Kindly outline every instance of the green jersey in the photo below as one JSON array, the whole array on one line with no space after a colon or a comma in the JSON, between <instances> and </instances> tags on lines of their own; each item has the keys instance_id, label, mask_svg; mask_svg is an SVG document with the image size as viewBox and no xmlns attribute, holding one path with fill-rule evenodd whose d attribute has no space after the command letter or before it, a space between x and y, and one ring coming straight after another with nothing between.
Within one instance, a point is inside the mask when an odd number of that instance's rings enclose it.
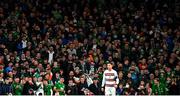
<instances>
[{"instance_id":1,"label":"green jersey","mask_svg":"<svg viewBox=\"0 0 180 96\"><path fill-rule=\"evenodd\" d=\"M63 83L58 82L55 84L55 88L58 90L61 90L59 91L59 95L64 95L65 93L64 94L65 88L65 84Z\"/></svg>"},{"instance_id":2,"label":"green jersey","mask_svg":"<svg viewBox=\"0 0 180 96\"><path fill-rule=\"evenodd\" d=\"M51 95L52 85L48 84L49 85L44 85L44 94L47 95Z\"/></svg>"},{"instance_id":3,"label":"green jersey","mask_svg":"<svg viewBox=\"0 0 180 96\"><path fill-rule=\"evenodd\" d=\"M23 87L20 83L13 83L12 85L13 87L14 95L22 95Z\"/></svg>"},{"instance_id":4,"label":"green jersey","mask_svg":"<svg viewBox=\"0 0 180 96\"><path fill-rule=\"evenodd\" d=\"M152 87L152 93L156 95L163 95L167 94L166 89L165 87L167 87L163 84L161 83L158 85L153 84Z\"/></svg>"}]
</instances>

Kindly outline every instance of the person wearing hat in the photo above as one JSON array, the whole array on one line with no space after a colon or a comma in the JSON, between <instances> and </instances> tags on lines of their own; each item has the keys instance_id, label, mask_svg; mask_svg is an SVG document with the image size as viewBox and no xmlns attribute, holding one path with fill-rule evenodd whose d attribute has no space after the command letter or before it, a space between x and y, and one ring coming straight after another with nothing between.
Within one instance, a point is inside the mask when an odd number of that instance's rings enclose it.
<instances>
[{"instance_id":1,"label":"person wearing hat","mask_svg":"<svg viewBox=\"0 0 180 96\"><path fill-rule=\"evenodd\" d=\"M107 70L105 70L103 74L102 87L101 85L102 89L101 90L105 92L105 95L116 95L116 90L117 86L119 83L119 81L117 73L113 68L113 67L112 63L111 63L107 61L106 63L107 65ZM105 86L105 91L104 89Z\"/></svg>"}]
</instances>

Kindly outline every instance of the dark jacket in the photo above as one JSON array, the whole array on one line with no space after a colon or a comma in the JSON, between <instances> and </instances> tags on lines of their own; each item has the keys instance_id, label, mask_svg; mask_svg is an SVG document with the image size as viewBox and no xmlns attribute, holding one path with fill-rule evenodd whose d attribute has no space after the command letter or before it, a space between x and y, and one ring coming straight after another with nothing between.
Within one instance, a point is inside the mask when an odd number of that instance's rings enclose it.
<instances>
[{"instance_id":1,"label":"dark jacket","mask_svg":"<svg viewBox=\"0 0 180 96\"><path fill-rule=\"evenodd\" d=\"M37 88L38 87L34 84L30 84L27 82L26 82L23 89L23 95L30 95L29 92L29 90L36 90Z\"/></svg>"},{"instance_id":2,"label":"dark jacket","mask_svg":"<svg viewBox=\"0 0 180 96\"><path fill-rule=\"evenodd\" d=\"M122 88L117 88L116 93L118 95L123 95L124 89L123 88L121 89Z\"/></svg>"},{"instance_id":3,"label":"dark jacket","mask_svg":"<svg viewBox=\"0 0 180 96\"><path fill-rule=\"evenodd\" d=\"M78 89L77 85L72 85L74 86L67 86L67 92L65 92L69 95L78 95ZM69 92L68 94L68 90L72 90Z\"/></svg>"},{"instance_id":4,"label":"dark jacket","mask_svg":"<svg viewBox=\"0 0 180 96\"><path fill-rule=\"evenodd\" d=\"M87 89L88 87L87 83L82 84L81 82L78 86L78 94L81 95L85 95L84 92L85 91L80 91L83 89Z\"/></svg>"},{"instance_id":5,"label":"dark jacket","mask_svg":"<svg viewBox=\"0 0 180 96\"><path fill-rule=\"evenodd\" d=\"M95 84L91 84L88 89L95 95L101 95L102 91L101 93L101 88L98 84L97 87Z\"/></svg>"},{"instance_id":6,"label":"dark jacket","mask_svg":"<svg viewBox=\"0 0 180 96\"><path fill-rule=\"evenodd\" d=\"M10 93L12 93L13 89L12 90L12 85L10 84L5 84L1 83L0 86L0 95L6 95Z\"/></svg>"}]
</instances>

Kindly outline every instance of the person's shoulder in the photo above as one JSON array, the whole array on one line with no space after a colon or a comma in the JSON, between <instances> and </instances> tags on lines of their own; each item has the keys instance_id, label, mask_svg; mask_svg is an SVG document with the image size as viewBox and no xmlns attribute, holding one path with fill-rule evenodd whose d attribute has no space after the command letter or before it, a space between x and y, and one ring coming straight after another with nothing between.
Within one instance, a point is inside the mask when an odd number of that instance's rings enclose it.
<instances>
[{"instance_id":1,"label":"person's shoulder","mask_svg":"<svg viewBox=\"0 0 180 96\"><path fill-rule=\"evenodd\" d=\"M117 71L113 69L112 71L114 72L118 72Z\"/></svg>"},{"instance_id":2,"label":"person's shoulder","mask_svg":"<svg viewBox=\"0 0 180 96\"><path fill-rule=\"evenodd\" d=\"M108 70L106 70L103 72L108 72Z\"/></svg>"}]
</instances>

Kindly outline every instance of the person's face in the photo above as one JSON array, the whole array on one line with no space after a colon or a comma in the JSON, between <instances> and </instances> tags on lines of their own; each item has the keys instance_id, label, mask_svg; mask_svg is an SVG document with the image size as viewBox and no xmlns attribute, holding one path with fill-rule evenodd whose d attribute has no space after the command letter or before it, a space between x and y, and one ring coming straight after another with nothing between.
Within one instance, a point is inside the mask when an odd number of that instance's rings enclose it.
<instances>
[{"instance_id":1,"label":"person's face","mask_svg":"<svg viewBox=\"0 0 180 96\"><path fill-rule=\"evenodd\" d=\"M119 78L122 78L123 77L123 73L121 71L119 74Z\"/></svg>"},{"instance_id":2,"label":"person's face","mask_svg":"<svg viewBox=\"0 0 180 96\"><path fill-rule=\"evenodd\" d=\"M56 73L56 77L59 77L60 74L58 73Z\"/></svg>"},{"instance_id":3,"label":"person's face","mask_svg":"<svg viewBox=\"0 0 180 96\"><path fill-rule=\"evenodd\" d=\"M19 63L17 63L16 62L15 67L19 67Z\"/></svg>"},{"instance_id":4,"label":"person's face","mask_svg":"<svg viewBox=\"0 0 180 96\"><path fill-rule=\"evenodd\" d=\"M144 81L141 81L140 84L143 85L144 85Z\"/></svg>"},{"instance_id":5,"label":"person's face","mask_svg":"<svg viewBox=\"0 0 180 96\"><path fill-rule=\"evenodd\" d=\"M69 80L69 82L68 80L69 84L73 84L73 80Z\"/></svg>"},{"instance_id":6,"label":"person's face","mask_svg":"<svg viewBox=\"0 0 180 96\"><path fill-rule=\"evenodd\" d=\"M22 54L21 57L23 60L25 58L25 54Z\"/></svg>"},{"instance_id":7,"label":"person's face","mask_svg":"<svg viewBox=\"0 0 180 96\"><path fill-rule=\"evenodd\" d=\"M94 84L97 84L98 82L98 80L93 80Z\"/></svg>"},{"instance_id":8,"label":"person's face","mask_svg":"<svg viewBox=\"0 0 180 96\"><path fill-rule=\"evenodd\" d=\"M121 84L120 83L119 88L123 88L123 85Z\"/></svg>"},{"instance_id":9,"label":"person's face","mask_svg":"<svg viewBox=\"0 0 180 96\"><path fill-rule=\"evenodd\" d=\"M150 74L150 79L153 80L154 79L154 75L152 74Z\"/></svg>"},{"instance_id":10,"label":"person's face","mask_svg":"<svg viewBox=\"0 0 180 96\"><path fill-rule=\"evenodd\" d=\"M143 59L142 62L144 65L146 63L146 59Z\"/></svg>"},{"instance_id":11,"label":"person's face","mask_svg":"<svg viewBox=\"0 0 180 96\"><path fill-rule=\"evenodd\" d=\"M15 78L15 82L18 83L19 83L20 79L19 78Z\"/></svg>"},{"instance_id":12,"label":"person's face","mask_svg":"<svg viewBox=\"0 0 180 96\"><path fill-rule=\"evenodd\" d=\"M125 60L124 63L126 65L130 64L129 63L129 60Z\"/></svg>"},{"instance_id":13,"label":"person's face","mask_svg":"<svg viewBox=\"0 0 180 96\"><path fill-rule=\"evenodd\" d=\"M113 64L107 64L108 71L109 70L111 70L113 66L111 65Z\"/></svg>"},{"instance_id":14,"label":"person's face","mask_svg":"<svg viewBox=\"0 0 180 96\"><path fill-rule=\"evenodd\" d=\"M180 70L180 66L178 64L176 67L177 72L178 71Z\"/></svg>"},{"instance_id":15,"label":"person's face","mask_svg":"<svg viewBox=\"0 0 180 96\"><path fill-rule=\"evenodd\" d=\"M41 54L39 53L37 53L36 57L39 58L41 58Z\"/></svg>"},{"instance_id":16,"label":"person's face","mask_svg":"<svg viewBox=\"0 0 180 96\"><path fill-rule=\"evenodd\" d=\"M3 77L3 73L0 73L0 77Z\"/></svg>"},{"instance_id":17,"label":"person's face","mask_svg":"<svg viewBox=\"0 0 180 96\"><path fill-rule=\"evenodd\" d=\"M60 70L60 71L61 76L64 72L63 70Z\"/></svg>"},{"instance_id":18,"label":"person's face","mask_svg":"<svg viewBox=\"0 0 180 96\"><path fill-rule=\"evenodd\" d=\"M35 81L36 83L37 80L36 76L35 78L34 76L33 81Z\"/></svg>"},{"instance_id":19,"label":"person's face","mask_svg":"<svg viewBox=\"0 0 180 96\"><path fill-rule=\"evenodd\" d=\"M13 80L12 78L9 78L9 81L10 83L14 81Z\"/></svg>"},{"instance_id":20,"label":"person's face","mask_svg":"<svg viewBox=\"0 0 180 96\"><path fill-rule=\"evenodd\" d=\"M85 79L84 78L80 78L80 82L83 83L84 83Z\"/></svg>"},{"instance_id":21,"label":"person's face","mask_svg":"<svg viewBox=\"0 0 180 96\"><path fill-rule=\"evenodd\" d=\"M44 85L48 85L48 84L47 80L44 80L43 83Z\"/></svg>"},{"instance_id":22,"label":"person's face","mask_svg":"<svg viewBox=\"0 0 180 96\"><path fill-rule=\"evenodd\" d=\"M128 76L126 77L131 78L131 73L128 73Z\"/></svg>"},{"instance_id":23,"label":"person's face","mask_svg":"<svg viewBox=\"0 0 180 96\"><path fill-rule=\"evenodd\" d=\"M13 76L13 72L9 72L8 74L11 78Z\"/></svg>"},{"instance_id":24,"label":"person's face","mask_svg":"<svg viewBox=\"0 0 180 96\"><path fill-rule=\"evenodd\" d=\"M9 80L5 80L5 83L8 84L9 82Z\"/></svg>"},{"instance_id":25,"label":"person's face","mask_svg":"<svg viewBox=\"0 0 180 96\"><path fill-rule=\"evenodd\" d=\"M62 83L64 83L64 78L61 78L60 81Z\"/></svg>"},{"instance_id":26,"label":"person's face","mask_svg":"<svg viewBox=\"0 0 180 96\"><path fill-rule=\"evenodd\" d=\"M72 71L70 71L69 75L72 76L74 76L74 72Z\"/></svg>"},{"instance_id":27,"label":"person's face","mask_svg":"<svg viewBox=\"0 0 180 96\"><path fill-rule=\"evenodd\" d=\"M42 81L42 77L39 77L38 80L40 83Z\"/></svg>"},{"instance_id":28,"label":"person's face","mask_svg":"<svg viewBox=\"0 0 180 96\"><path fill-rule=\"evenodd\" d=\"M53 51L53 47L50 47L50 51Z\"/></svg>"},{"instance_id":29,"label":"person's face","mask_svg":"<svg viewBox=\"0 0 180 96\"><path fill-rule=\"evenodd\" d=\"M157 86L158 83L158 80L155 79L154 82Z\"/></svg>"},{"instance_id":30,"label":"person's face","mask_svg":"<svg viewBox=\"0 0 180 96\"><path fill-rule=\"evenodd\" d=\"M57 62L54 62L54 67L58 66L57 65Z\"/></svg>"},{"instance_id":31,"label":"person's face","mask_svg":"<svg viewBox=\"0 0 180 96\"><path fill-rule=\"evenodd\" d=\"M159 71L157 70L155 70L155 75L158 76L159 75Z\"/></svg>"}]
</instances>

